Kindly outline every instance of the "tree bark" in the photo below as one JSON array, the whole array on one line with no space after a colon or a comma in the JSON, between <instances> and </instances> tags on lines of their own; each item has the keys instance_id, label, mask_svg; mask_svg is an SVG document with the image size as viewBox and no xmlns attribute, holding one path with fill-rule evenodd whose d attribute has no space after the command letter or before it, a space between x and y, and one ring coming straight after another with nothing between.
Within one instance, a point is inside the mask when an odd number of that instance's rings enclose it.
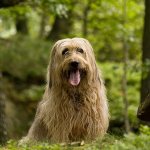
<instances>
[{"instance_id":1,"label":"tree bark","mask_svg":"<svg viewBox=\"0 0 150 150\"><path fill-rule=\"evenodd\" d=\"M141 87L141 103L139 107L137 116L142 120L146 121L150 121L150 89L150 0L145 0L145 11L144 26L143 35L142 52L142 70Z\"/></svg>"},{"instance_id":2,"label":"tree bark","mask_svg":"<svg viewBox=\"0 0 150 150\"><path fill-rule=\"evenodd\" d=\"M123 56L124 54L123 59L123 69L122 84L123 99L124 107L124 113L125 129L128 134L130 131L130 126L128 114L128 105L127 90L127 77L128 61L128 46L126 34L124 35L123 36ZM126 22L126 0L124 0L123 9L123 26L125 26Z\"/></svg>"},{"instance_id":3,"label":"tree bark","mask_svg":"<svg viewBox=\"0 0 150 150\"><path fill-rule=\"evenodd\" d=\"M145 19L144 19L145 21L144 26L143 39L142 56L142 60L143 68L142 72L141 89L141 101L142 103L150 92L150 67L149 69L150 65L147 63L150 63L150 0L145 0Z\"/></svg>"},{"instance_id":4,"label":"tree bark","mask_svg":"<svg viewBox=\"0 0 150 150\"><path fill-rule=\"evenodd\" d=\"M4 110L5 106L4 99L5 98L3 93L2 92L2 88L1 90L2 85L0 85L0 144L5 144L5 143L7 139L7 134L5 126L5 110L4 112L5 108ZM1 78L1 72L0 75L0 82L1 80L2 76ZM1 81L0 84L2 83Z\"/></svg>"},{"instance_id":5,"label":"tree bark","mask_svg":"<svg viewBox=\"0 0 150 150\"><path fill-rule=\"evenodd\" d=\"M68 14L67 17L63 16L56 15L54 23L51 30L46 38L46 39L54 41L61 39L63 36L63 35L68 36L72 28L73 23L72 18L72 11L70 11L66 14Z\"/></svg>"}]
</instances>

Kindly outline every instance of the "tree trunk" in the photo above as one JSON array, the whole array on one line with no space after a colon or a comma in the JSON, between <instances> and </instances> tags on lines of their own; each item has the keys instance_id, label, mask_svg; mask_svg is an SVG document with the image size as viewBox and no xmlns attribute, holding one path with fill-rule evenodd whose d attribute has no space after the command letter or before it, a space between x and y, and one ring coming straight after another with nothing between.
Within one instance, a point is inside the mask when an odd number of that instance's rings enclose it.
<instances>
[{"instance_id":1,"label":"tree trunk","mask_svg":"<svg viewBox=\"0 0 150 150\"><path fill-rule=\"evenodd\" d=\"M43 7L42 10L42 11L40 15L41 16L40 25L39 36L38 34L39 38L43 38L41 39L45 38L46 34L45 28L47 24L48 21L46 21L50 18L49 17L46 13Z\"/></svg>"},{"instance_id":2,"label":"tree trunk","mask_svg":"<svg viewBox=\"0 0 150 150\"><path fill-rule=\"evenodd\" d=\"M0 85L0 140L0 144L4 144L5 143L7 138L6 139L7 135L7 134L5 126L5 114L4 109L5 111L4 107L5 109L4 100L4 95L1 91L3 91L1 89L2 85ZM1 80L2 76L1 78L1 72L0 75L0 82ZM0 84L2 83L1 81Z\"/></svg>"},{"instance_id":3,"label":"tree trunk","mask_svg":"<svg viewBox=\"0 0 150 150\"><path fill-rule=\"evenodd\" d=\"M25 34L28 34L28 21L26 16L24 15L22 15L18 14L16 20L16 29L17 33L23 34L27 35Z\"/></svg>"},{"instance_id":4,"label":"tree trunk","mask_svg":"<svg viewBox=\"0 0 150 150\"><path fill-rule=\"evenodd\" d=\"M83 22L82 31L83 37L86 37L88 32L88 26L87 28L88 22L88 15L90 10L91 4L91 0L88 0L87 6L86 4L84 11L83 12Z\"/></svg>"},{"instance_id":5,"label":"tree trunk","mask_svg":"<svg viewBox=\"0 0 150 150\"><path fill-rule=\"evenodd\" d=\"M130 125L128 115L128 105L127 90L127 77L128 61L128 51L127 38L126 34L124 35L123 36L123 56L124 54L123 59L123 69L122 84L123 99L124 107L124 113L125 129L127 133L130 132ZM126 0L124 0L123 9L123 26L125 26L126 22Z\"/></svg>"},{"instance_id":6,"label":"tree trunk","mask_svg":"<svg viewBox=\"0 0 150 150\"><path fill-rule=\"evenodd\" d=\"M141 105L139 106L138 113L138 118L145 121L150 121L150 0L145 0L145 13L144 24L143 37L142 54L142 70L141 87Z\"/></svg>"},{"instance_id":7,"label":"tree trunk","mask_svg":"<svg viewBox=\"0 0 150 150\"><path fill-rule=\"evenodd\" d=\"M150 0L145 0L145 21L144 26L143 39L142 56L142 65L143 63L142 77L141 94L141 102L143 102L148 95L148 93L150 93L150 66L149 62L150 64Z\"/></svg>"},{"instance_id":8,"label":"tree trunk","mask_svg":"<svg viewBox=\"0 0 150 150\"><path fill-rule=\"evenodd\" d=\"M72 20L72 11L69 11L67 17L63 16L56 15L54 23L51 30L46 38L46 39L54 41L61 39L63 36L63 35L68 36L72 28L73 23Z\"/></svg>"},{"instance_id":9,"label":"tree trunk","mask_svg":"<svg viewBox=\"0 0 150 150\"><path fill-rule=\"evenodd\" d=\"M16 5L22 2L27 1L25 0L0 0L0 8L9 7Z\"/></svg>"},{"instance_id":10,"label":"tree trunk","mask_svg":"<svg viewBox=\"0 0 150 150\"><path fill-rule=\"evenodd\" d=\"M127 89L127 76L128 60L128 50L127 46L126 39L124 39L123 44L124 59L123 62L124 60L123 69L122 84L123 101L124 105L124 117L125 127L126 133L129 133L130 131L130 126L128 114L128 107L129 103L128 105Z\"/></svg>"}]
</instances>

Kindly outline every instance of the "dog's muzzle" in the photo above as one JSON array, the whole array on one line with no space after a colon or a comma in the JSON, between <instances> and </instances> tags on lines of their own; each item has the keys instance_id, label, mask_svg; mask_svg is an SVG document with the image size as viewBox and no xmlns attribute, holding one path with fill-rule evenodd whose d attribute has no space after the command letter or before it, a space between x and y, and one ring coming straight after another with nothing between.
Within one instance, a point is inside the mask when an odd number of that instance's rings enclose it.
<instances>
[{"instance_id":1,"label":"dog's muzzle","mask_svg":"<svg viewBox=\"0 0 150 150\"><path fill-rule=\"evenodd\" d=\"M68 68L70 68L66 71L67 75L67 79L70 85L71 84L73 86L78 86L79 85L81 80L86 73L85 74L85 70L80 67L80 65L81 67L80 62L76 61L72 61L68 64Z\"/></svg>"}]
</instances>

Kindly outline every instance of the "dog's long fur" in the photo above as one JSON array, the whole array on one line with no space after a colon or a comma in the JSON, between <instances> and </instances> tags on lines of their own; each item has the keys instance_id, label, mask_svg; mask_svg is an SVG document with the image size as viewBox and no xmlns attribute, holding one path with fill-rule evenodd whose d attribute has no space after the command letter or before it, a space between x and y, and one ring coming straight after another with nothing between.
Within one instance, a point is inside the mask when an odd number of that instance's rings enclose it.
<instances>
[{"instance_id":1,"label":"dog's long fur","mask_svg":"<svg viewBox=\"0 0 150 150\"><path fill-rule=\"evenodd\" d=\"M85 39L81 38L75 38L71 39L65 39L57 41L52 49L50 61L48 68L47 79L47 83L43 99L39 104L37 110L36 116L34 121L29 131L27 136L22 141L41 141L46 140L50 142L64 142L84 140L92 140L99 136L102 137L106 132L108 127L109 121L109 117L107 101L104 84L102 79L101 74L98 70L95 59L92 47L89 42ZM66 72L69 68L69 64L73 61L79 62L79 69L83 70L84 73L79 84L75 86L70 85L66 76ZM65 57L62 52L66 47L68 51ZM77 51L78 48L82 49L84 51Z\"/></svg>"}]
</instances>

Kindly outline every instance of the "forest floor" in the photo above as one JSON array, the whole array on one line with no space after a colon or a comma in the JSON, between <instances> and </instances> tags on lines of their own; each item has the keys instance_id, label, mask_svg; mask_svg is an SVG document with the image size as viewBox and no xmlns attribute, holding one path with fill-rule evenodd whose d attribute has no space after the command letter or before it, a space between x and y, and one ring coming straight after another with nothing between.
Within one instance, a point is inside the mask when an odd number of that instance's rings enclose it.
<instances>
[{"instance_id":1,"label":"forest floor","mask_svg":"<svg viewBox=\"0 0 150 150\"><path fill-rule=\"evenodd\" d=\"M80 143L76 142L66 145L68 144L51 144L51 145L47 143L41 143L34 145L23 145L19 147L18 144L18 142L11 140L5 145L7 146L0 146L0 150L149 150L150 144L150 134L148 133L141 133L137 135L138 134L128 133L130 134L126 134L122 137L111 135L109 134L104 137L103 140L98 139L95 141L91 143L86 143L82 142Z\"/></svg>"}]
</instances>

